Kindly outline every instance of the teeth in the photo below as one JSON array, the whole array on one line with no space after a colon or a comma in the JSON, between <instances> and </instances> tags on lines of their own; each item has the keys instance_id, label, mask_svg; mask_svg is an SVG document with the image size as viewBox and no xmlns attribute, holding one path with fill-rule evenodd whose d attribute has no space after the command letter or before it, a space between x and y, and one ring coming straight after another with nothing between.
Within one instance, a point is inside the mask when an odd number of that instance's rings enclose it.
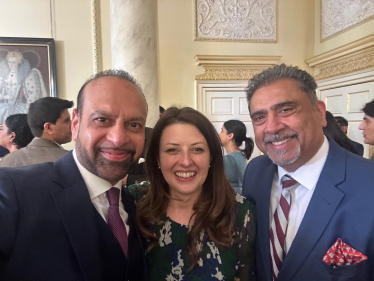
<instances>
[{"instance_id":1,"label":"teeth","mask_svg":"<svg viewBox=\"0 0 374 281\"><path fill-rule=\"evenodd\" d=\"M184 178L188 178L193 176L197 173L193 172L190 172L186 173L176 172L175 174L179 177Z\"/></svg>"},{"instance_id":2,"label":"teeth","mask_svg":"<svg viewBox=\"0 0 374 281\"><path fill-rule=\"evenodd\" d=\"M285 143L291 139L292 138L289 138L285 139L281 141L276 142L272 142L273 145L277 145L277 146L282 144Z\"/></svg>"}]
</instances>

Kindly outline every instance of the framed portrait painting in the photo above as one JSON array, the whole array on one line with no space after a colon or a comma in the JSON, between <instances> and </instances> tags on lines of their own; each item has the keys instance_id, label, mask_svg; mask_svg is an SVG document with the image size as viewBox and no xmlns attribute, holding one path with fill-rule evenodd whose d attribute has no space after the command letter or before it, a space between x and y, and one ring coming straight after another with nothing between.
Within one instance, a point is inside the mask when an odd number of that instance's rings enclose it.
<instances>
[{"instance_id":1,"label":"framed portrait painting","mask_svg":"<svg viewBox=\"0 0 374 281\"><path fill-rule=\"evenodd\" d=\"M31 103L42 97L56 97L56 77L55 46L54 39L48 38L30 38L8 37L0 37L0 124L2 124L9 115L20 113L27 113Z\"/></svg>"}]
</instances>

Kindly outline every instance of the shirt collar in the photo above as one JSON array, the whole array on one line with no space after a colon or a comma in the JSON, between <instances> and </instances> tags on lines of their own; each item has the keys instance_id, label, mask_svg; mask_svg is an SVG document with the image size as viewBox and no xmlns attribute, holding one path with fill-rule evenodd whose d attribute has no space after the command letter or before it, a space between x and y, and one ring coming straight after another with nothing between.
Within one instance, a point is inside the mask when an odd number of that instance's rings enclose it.
<instances>
[{"instance_id":1,"label":"shirt collar","mask_svg":"<svg viewBox=\"0 0 374 281\"><path fill-rule=\"evenodd\" d=\"M49 140L48 138L48 141L50 141L54 143L59 146L59 147L63 149L63 147L59 144L56 142L52 140ZM38 137L34 137L34 139L41 139L43 138ZM42 139L44 140L46 140L46 139Z\"/></svg>"},{"instance_id":2,"label":"shirt collar","mask_svg":"<svg viewBox=\"0 0 374 281\"><path fill-rule=\"evenodd\" d=\"M278 184L281 185L281 181L282 177L286 174L290 175L293 178L298 182L309 190L313 190L317 183L321 172L322 172L323 167L327 158L329 147L329 143L326 137L324 135L324 141L322 145L317 152L307 163L300 167L294 172L288 172L282 167L278 166Z\"/></svg>"},{"instance_id":3,"label":"shirt collar","mask_svg":"<svg viewBox=\"0 0 374 281\"><path fill-rule=\"evenodd\" d=\"M80 164L80 162L78 161L75 149L73 151L73 156L76 163L85 183L89 192L91 200L96 197L104 193L110 189L111 187L115 187L121 190L122 186L122 181L120 180L114 185L113 186L107 181L93 174Z\"/></svg>"}]
</instances>

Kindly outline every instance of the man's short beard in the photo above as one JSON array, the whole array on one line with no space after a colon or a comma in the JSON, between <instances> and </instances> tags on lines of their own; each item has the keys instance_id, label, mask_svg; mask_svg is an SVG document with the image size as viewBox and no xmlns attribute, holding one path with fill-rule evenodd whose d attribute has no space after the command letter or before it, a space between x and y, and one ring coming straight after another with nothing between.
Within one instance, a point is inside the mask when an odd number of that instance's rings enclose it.
<instances>
[{"instance_id":1,"label":"man's short beard","mask_svg":"<svg viewBox=\"0 0 374 281\"><path fill-rule=\"evenodd\" d=\"M130 154L125 160L121 161L113 161L109 160L100 154L101 148L94 148L94 153L93 157L89 154L87 150L80 144L79 137L76 142L76 151L79 162L84 167L90 172L95 175L109 182L116 182L124 178L129 172L133 166L137 163L137 159L134 159L135 151L128 151Z\"/></svg>"},{"instance_id":2,"label":"man's short beard","mask_svg":"<svg viewBox=\"0 0 374 281\"><path fill-rule=\"evenodd\" d=\"M274 153L282 157L280 161L275 161L267 152L267 155L273 162L275 164L282 167L285 166L292 164L299 158L301 154L301 150L300 146L299 146L297 151L295 157L290 160L285 160L283 157L283 155L288 151L284 150L274 151Z\"/></svg>"}]
</instances>

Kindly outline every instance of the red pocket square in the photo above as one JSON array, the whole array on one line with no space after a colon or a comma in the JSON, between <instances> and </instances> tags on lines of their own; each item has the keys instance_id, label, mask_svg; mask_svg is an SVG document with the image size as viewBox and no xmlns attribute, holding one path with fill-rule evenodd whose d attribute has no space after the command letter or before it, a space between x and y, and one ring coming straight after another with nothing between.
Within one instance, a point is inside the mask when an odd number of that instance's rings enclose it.
<instances>
[{"instance_id":1,"label":"red pocket square","mask_svg":"<svg viewBox=\"0 0 374 281\"><path fill-rule=\"evenodd\" d=\"M352 247L345 243L339 238L337 240L327 252L324 256L322 261L334 267L353 265L361 262L367 260L367 256L366 256L360 252L352 248Z\"/></svg>"}]
</instances>

